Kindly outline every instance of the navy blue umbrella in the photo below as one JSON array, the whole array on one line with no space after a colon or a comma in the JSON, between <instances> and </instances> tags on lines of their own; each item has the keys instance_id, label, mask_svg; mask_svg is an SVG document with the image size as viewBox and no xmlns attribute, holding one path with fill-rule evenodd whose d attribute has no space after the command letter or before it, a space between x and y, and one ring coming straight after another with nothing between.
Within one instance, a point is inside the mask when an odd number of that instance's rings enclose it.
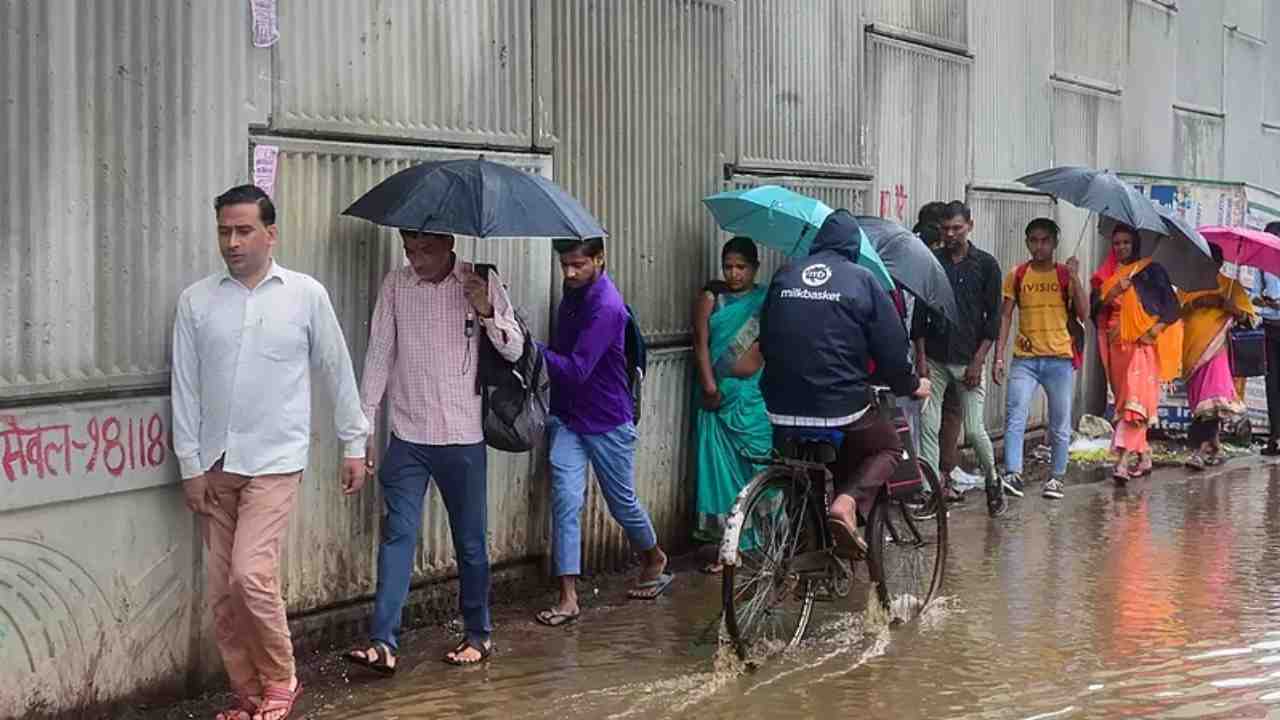
<instances>
[{"instance_id":1,"label":"navy blue umbrella","mask_svg":"<svg viewBox=\"0 0 1280 720\"><path fill-rule=\"evenodd\" d=\"M514 238L533 237L586 239L606 236L607 232L585 208L557 185L542 177L481 158L423 163L396 173L367 192L342 213L382 225L413 231L460 235L482 238Z\"/></svg>"}]
</instances>

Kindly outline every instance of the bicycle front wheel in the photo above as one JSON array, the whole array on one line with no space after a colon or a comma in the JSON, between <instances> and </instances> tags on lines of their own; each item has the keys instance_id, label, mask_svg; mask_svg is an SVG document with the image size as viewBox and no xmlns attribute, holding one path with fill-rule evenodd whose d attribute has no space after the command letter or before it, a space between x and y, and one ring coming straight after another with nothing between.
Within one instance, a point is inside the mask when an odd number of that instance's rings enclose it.
<instances>
[{"instance_id":1,"label":"bicycle front wheel","mask_svg":"<svg viewBox=\"0 0 1280 720\"><path fill-rule=\"evenodd\" d=\"M789 470L768 470L753 482L756 486L741 503L743 510L742 528L738 543L738 563L725 565L722 581L724 623L740 659L773 655L794 646L801 640L812 612L816 591L816 579L793 570L791 560L796 554L820 548L820 526L815 499L799 485Z\"/></svg>"},{"instance_id":2,"label":"bicycle front wheel","mask_svg":"<svg viewBox=\"0 0 1280 720\"><path fill-rule=\"evenodd\" d=\"M943 581L948 537L947 514L940 481L930 467L921 461L920 470L927 485L926 499L923 505L890 498L884 490L877 497L867 521L868 565L880 600L894 621L909 621L917 617L937 594Z\"/></svg>"}]
</instances>

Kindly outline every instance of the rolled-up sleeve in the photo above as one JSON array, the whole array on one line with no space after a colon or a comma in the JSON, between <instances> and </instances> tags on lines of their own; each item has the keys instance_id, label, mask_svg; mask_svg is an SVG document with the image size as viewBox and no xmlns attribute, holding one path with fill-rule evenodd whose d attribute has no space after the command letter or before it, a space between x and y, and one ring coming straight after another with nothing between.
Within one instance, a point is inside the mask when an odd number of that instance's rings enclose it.
<instances>
[{"instance_id":1,"label":"rolled-up sleeve","mask_svg":"<svg viewBox=\"0 0 1280 720\"><path fill-rule=\"evenodd\" d=\"M482 324L491 343L501 357L510 362L516 362L522 354L524 342L523 332L515 316L515 312L506 289L496 271L491 270L488 274L488 293L494 314L492 318L482 318Z\"/></svg>"}]
</instances>

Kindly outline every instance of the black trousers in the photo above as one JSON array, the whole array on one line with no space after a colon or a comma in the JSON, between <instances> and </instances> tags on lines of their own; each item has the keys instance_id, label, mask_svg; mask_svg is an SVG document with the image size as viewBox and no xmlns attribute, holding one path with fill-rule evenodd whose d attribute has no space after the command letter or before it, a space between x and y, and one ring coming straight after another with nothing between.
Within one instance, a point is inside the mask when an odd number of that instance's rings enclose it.
<instances>
[{"instance_id":1,"label":"black trousers","mask_svg":"<svg viewBox=\"0 0 1280 720\"><path fill-rule=\"evenodd\" d=\"M1267 406L1270 429L1270 436L1273 441L1280 440L1280 323L1265 322L1266 386Z\"/></svg>"}]
</instances>

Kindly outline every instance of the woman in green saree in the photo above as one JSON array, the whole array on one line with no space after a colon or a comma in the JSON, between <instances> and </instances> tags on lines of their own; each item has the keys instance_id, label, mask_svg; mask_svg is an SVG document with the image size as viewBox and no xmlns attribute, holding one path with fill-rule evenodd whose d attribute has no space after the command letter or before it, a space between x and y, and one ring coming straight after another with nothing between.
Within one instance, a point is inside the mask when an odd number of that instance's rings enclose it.
<instances>
[{"instance_id":1,"label":"woman in green saree","mask_svg":"<svg viewBox=\"0 0 1280 720\"><path fill-rule=\"evenodd\" d=\"M723 534L724 523L738 493L759 469L743 456L765 456L772 446L772 432L759 387L760 372L748 378L735 378L732 371L739 358L757 338L760 311L769 288L754 283L759 266L758 250L751 238L735 237L722 248L722 281L710 282L694 305L694 350L701 398L695 413L695 438L697 457L697 517L695 540L715 544ZM703 568L712 575L723 570L717 560Z\"/></svg>"}]
</instances>

